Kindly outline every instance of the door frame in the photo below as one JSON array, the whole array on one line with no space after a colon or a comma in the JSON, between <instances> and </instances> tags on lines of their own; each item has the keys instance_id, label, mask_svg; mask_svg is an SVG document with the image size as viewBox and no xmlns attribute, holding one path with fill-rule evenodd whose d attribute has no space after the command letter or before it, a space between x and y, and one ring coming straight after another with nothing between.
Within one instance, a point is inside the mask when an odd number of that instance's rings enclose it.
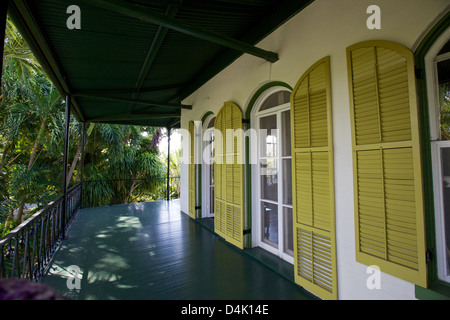
<instances>
[{"instance_id":1,"label":"door frame","mask_svg":"<svg viewBox=\"0 0 450 320\"><path fill-rule=\"evenodd\" d=\"M214 163L210 164L205 163L205 159L203 157L203 153L205 149L209 144L209 142L204 140L208 132L214 131L214 128L203 128L202 141L202 191L201 189L202 195L202 208L205 208L202 211L202 218L213 218L215 214L210 212L210 183L209 185L210 177L210 166L214 166ZM213 114L209 119L209 121L205 121L206 126L215 116Z\"/></svg>"},{"instance_id":2,"label":"door frame","mask_svg":"<svg viewBox=\"0 0 450 320\"><path fill-rule=\"evenodd\" d=\"M278 199L277 203L278 207L278 249L264 242L262 238L263 231L263 227L260 209L261 198L260 173L259 162L260 164L259 143L259 119L265 116L275 114L277 117L277 128L281 135L281 115L283 111L291 110L290 102L262 111L258 111L263 102L271 95L280 91L292 91L285 87L275 86L268 89L261 94L255 102L250 115L251 128L256 130L258 139L256 148L257 156L255 157L257 164L251 163L251 180L253 193L252 200L252 247L258 246L292 264L294 264L294 256L284 252L283 230L284 216L282 209L285 205L281 205L282 186L281 179L278 185ZM279 177L283 175L281 163L277 163ZM281 155L281 143L277 142L277 154ZM271 200L266 202L273 203ZM288 206L292 208L292 205Z\"/></svg>"}]
</instances>

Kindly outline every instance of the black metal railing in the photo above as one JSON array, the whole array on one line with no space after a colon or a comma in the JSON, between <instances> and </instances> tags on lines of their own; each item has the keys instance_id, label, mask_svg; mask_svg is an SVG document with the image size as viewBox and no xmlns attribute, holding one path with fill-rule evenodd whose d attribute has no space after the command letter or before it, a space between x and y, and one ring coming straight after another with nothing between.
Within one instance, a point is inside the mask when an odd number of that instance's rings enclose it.
<instances>
[{"instance_id":1,"label":"black metal railing","mask_svg":"<svg viewBox=\"0 0 450 320\"><path fill-rule=\"evenodd\" d=\"M21 278L36 281L42 276L61 240L62 236L72 220L81 207L82 184L78 183L67 191L67 212L63 214L64 197L62 195L26 220L0 240L0 279L9 278Z\"/></svg>"},{"instance_id":2,"label":"black metal railing","mask_svg":"<svg viewBox=\"0 0 450 320\"><path fill-rule=\"evenodd\" d=\"M83 183L83 208L138 202L146 202L164 200L178 199L180 192L180 177L148 177L137 179L121 179L85 180Z\"/></svg>"},{"instance_id":3,"label":"black metal railing","mask_svg":"<svg viewBox=\"0 0 450 320\"><path fill-rule=\"evenodd\" d=\"M67 191L67 211L63 214L64 197L61 195L22 223L0 240L0 279L11 278L21 278L36 281L44 274L48 265L73 218L82 207L89 207L120 203L120 199L113 197L102 200L106 203L97 203L91 199L89 192L97 192L92 186L98 185L107 186L107 188L116 188L118 183L123 186L135 183L136 188L133 197L139 201L166 200L179 198L180 188L180 177L153 177L139 180L112 180L86 181L76 184ZM136 197L137 193L141 197Z\"/></svg>"}]
</instances>

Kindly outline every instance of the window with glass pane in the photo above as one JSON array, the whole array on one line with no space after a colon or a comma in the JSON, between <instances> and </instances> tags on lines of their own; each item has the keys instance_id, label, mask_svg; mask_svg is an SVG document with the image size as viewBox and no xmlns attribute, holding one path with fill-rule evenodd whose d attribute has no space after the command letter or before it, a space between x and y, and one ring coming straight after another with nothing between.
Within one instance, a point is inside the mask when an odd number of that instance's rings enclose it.
<instances>
[{"instance_id":1,"label":"window with glass pane","mask_svg":"<svg viewBox=\"0 0 450 320\"><path fill-rule=\"evenodd\" d=\"M261 106L258 112L264 111L257 119L259 131L258 136L258 172L259 188L258 207L260 211L261 247L280 256L289 261L293 255L292 187L291 150L291 135L289 102L290 98L290 92L282 91L270 95Z\"/></svg>"},{"instance_id":2,"label":"window with glass pane","mask_svg":"<svg viewBox=\"0 0 450 320\"><path fill-rule=\"evenodd\" d=\"M438 75L439 91L440 119L441 140L450 140L450 59L448 59L443 61L437 62Z\"/></svg>"},{"instance_id":3,"label":"window with glass pane","mask_svg":"<svg viewBox=\"0 0 450 320\"><path fill-rule=\"evenodd\" d=\"M277 149L277 119L276 115L269 115L271 116L262 117L260 120L260 155L262 158L267 157L275 157Z\"/></svg>"},{"instance_id":4,"label":"window with glass pane","mask_svg":"<svg viewBox=\"0 0 450 320\"><path fill-rule=\"evenodd\" d=\"M439 200L435 203L436 213L436 224L437 250L438 272L439 278L445 281L450 281L450 51L450 40L442 48L434 60L437 73L436 94L438 108L436 111L439 118L439 127L434 133L438 133L440 140L432 142L434 152L433 157L436 157L435 165L439 167L434 171L440 176L434 176L436 192L439 196Z\"/></svg>"},{"instance_id":5,"label":"window with glass pane","mask_svg":"<svg viewBox=\"0 0 450 320\"><path fill-rule=\"evenodd\" d=\"M283 159L282 162L283 167L282 171L282 175L283 193L283 204L288 205L292 205L292 176L291 163L291 159Z\"/></svg>"},{"instance_id":6,"label":"window with glass pane","mask_svg":"<svg viewBox=\"0 0 450 320\"><path fill-rule=\"evenodd\" d=\"M282 112L281 116L282 122L281 126L282 142L282 157L291 156L291 133L290 110L287 111L283 112Z\"/></svg>"},{"instance_id":7,"label":"window with glass pane","mask_svg":"<svg viewBox=\"0 0 450 320\"><path fill-rule=\"evenodd\" d=\"M450 276L450 146L445 148L441 148L441 154L442 190L443 213L444 231L444 236L445 242L444 244L446 260L446 274Z\"/></svg>"},{"instance_id":8,"label":"window with glass pane","mask_svg":"<svg viewBox=\"0 0 450 320\"><path fill-rule=\"evenodd\" d=\"M280 91L269 96L260 107L259 111L263 111L290 102L290 92L288 91Z\"/></svg>"},{"instance_id":9,"label":"window with glass pane","mask_svg":"<svg viewBox=\"0 0 450 320\"><path fill-rule=\"evenodd\" d=\"M261 189L261 199L276 201L278 200L278 180L277 167L277 163L276 159L261 159L260 161Z\"/></svg>"},{"instance_id":10,"label":"window with glass pane","mask_svg":"<svg viewBox=\"0 0 450 320\"><path fill-rule=\"evenodd\" d=\"M263 219L263 230L262 235L263 233L263 241L273 246L278 246L278 206L275 204L266 202L262 202L261 207Z\"/></svg>"},{"instance_id":11,"label":"window with glass pane","mask_svg":"<svg viewBox=\"0 0 450 320\"><path fill-rule=\"evenodd\" d=\"M283 207L284 223L284 233L283 231L284 237L284 252L290 255L293 255L293 215L292 208L287 207Z\"/></svg>"}]
</instances>

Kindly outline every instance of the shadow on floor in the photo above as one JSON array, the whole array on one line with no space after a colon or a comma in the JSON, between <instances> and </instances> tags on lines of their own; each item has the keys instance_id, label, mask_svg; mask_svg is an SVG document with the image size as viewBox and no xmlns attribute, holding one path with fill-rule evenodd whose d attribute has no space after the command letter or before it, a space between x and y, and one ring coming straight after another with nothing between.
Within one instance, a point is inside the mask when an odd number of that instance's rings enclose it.
<instances>
[{"instance_id":1,"label":"shadow on floor","mask_svg":"<svg viewBox=\"0 0 450 320\"><path fill-rule=\"evenodd\" d=\"M179 201L161 201L155 202L82 209L75 218L67 233L68 239L64 240L54 257L47 274L41 281L72 299L121 300L224 300L307 300L315 298L291 281L242 251L230 245L179 211Z\"/></svg>"}]
</instances>

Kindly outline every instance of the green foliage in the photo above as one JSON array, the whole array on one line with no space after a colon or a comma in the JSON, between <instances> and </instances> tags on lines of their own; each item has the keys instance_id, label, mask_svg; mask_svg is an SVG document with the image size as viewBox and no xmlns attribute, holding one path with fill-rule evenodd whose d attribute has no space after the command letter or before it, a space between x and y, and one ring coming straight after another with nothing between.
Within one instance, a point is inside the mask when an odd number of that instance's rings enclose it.
<instances>
[{"instance_id":1,"label":"green foliage","mask_svg":"<svg viewBox=\"0 0 450 320\"><path fill-rule=\"evenodd\" d=\"M439 94L440 112L441 134L443 140L450 140L450 81L440 83L439 88Z\"/></svg>"},{"instance_id":2,"label":"green foliage","mask_svg":"<svg viewBox=\"0 0 450 320\"><path fill-rule=\"evenodd\" d=\"M35 211L41 208L61 194L65 115L63 99L42 71L26 43L17 31L9 19L5 41L5 50L0 103L0 236L8 232ZM149 201L165 198L165 180L166 168L163 160L159 158L158 142L161 136L161 130L156 128L106 124L86 124L86 135L83 195L84 206L95 206L138 201ZM68 167L69 172L68 187L81 181L81 156L82 124L72 117L70 128L69 162ZM33 210L27 210L31 205L35 206Z\"/></svg>"}]
</instances>

